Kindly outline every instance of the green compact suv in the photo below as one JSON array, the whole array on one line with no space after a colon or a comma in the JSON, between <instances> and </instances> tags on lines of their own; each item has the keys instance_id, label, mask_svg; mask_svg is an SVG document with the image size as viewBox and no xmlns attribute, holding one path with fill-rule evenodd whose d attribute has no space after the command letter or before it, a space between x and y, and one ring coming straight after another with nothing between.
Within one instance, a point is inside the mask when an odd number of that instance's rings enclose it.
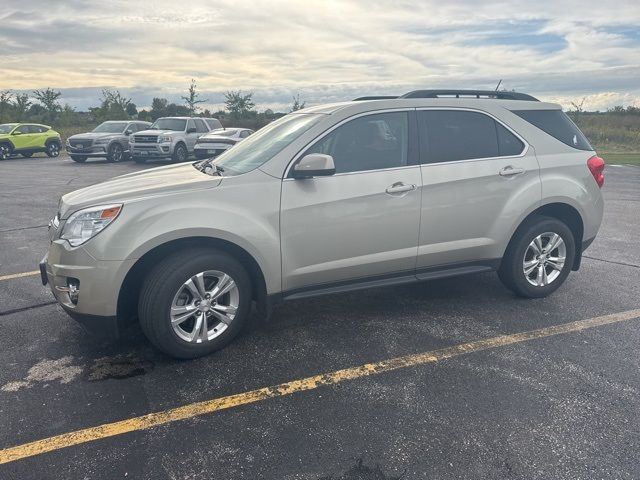
<instances>
[{"instance_id":1,"label":"green compact suv","mask_svg":"<svg viewBox=\"0 0 640 480\"><path fill-rule=\"evenodd\" d=\"M61 144L60 134L52 129L48 126L38 124L16 123L0 124L0 160L4 160L15 154L20 154L24 157L30 157L35 153L40 152L44 152L50 157L56 157L60 154Z\"/></svg>"}]
</instances>

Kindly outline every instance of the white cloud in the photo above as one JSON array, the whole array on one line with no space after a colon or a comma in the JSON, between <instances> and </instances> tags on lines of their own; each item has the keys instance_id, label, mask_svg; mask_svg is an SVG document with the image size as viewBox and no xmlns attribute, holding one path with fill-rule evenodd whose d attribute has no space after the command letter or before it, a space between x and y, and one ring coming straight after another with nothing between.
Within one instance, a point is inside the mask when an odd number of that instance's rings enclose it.
<instances>
[{"instance_id":1,"label":"white cloud","mask_svg":"<svg viewBox=\"0 0 640 480\"><path fill-rule=\"evenodd\" d=\"M256 100L271 107L290 103L290 96L300 91L310 104L374 93L399 93L416 88L441 87L491 88L502 77L504 87L524 90L544 98L593 98L593 105L607 105L607 101L635 102L640 96L640 37L621 33L625 26L640 24L640 8L635 1L617 1L614 8L605 2L587 1L460 1L454 2L377 0L305 2L290 0L251 2L198 0L178 5L173 1L47 2L10 0L1 16L0 42L6 46L0 54L0 88L31 89L49 86L62 89L88 88L92 95L99 87L110 86L133 92L134 100L142 106L154 92L177 99L193 76L202 89L220 100L220 93L228 89L254 90ZM98 100L77 96L71 103L83 109Z\"/></svg>"}]
</instances>

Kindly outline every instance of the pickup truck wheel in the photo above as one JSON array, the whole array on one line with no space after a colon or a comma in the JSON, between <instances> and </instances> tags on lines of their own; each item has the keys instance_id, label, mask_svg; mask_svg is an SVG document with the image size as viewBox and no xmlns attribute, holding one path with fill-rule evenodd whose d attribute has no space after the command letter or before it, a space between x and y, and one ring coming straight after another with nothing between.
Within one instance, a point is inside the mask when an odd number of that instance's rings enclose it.
<instances>
[{"instance_id":1,"label":"pickup truck wheel","mask_svg":"<svg viewBox=\"0 0 640 480\"><path fill-rule=\"evenodd\" d=\"M113 143L109 148L107 156L107 161L112 162L119 162L123 160L124 156L124 151L122 146L118 143Z\"/></svg>"},{"instance_id":2,"label":"pickup truck wheel","mask_svg":"<svg viewBox=\"0 0 640 480\"><path fill-rule=\"evenodd\" d=\"M250 313L252 299L250 278L241 264L232 257L222 252L203 249L196 249L177 253L165 259L152 269L144 279L139 299L138 310L141 327L151 343L167 354L177 358L194 358L206 355L225 346L240 332Z\"/></svg>"},{"instance_id":3,"label":"pickup truck wheel","mask_svg":"<svg viewBox=\"0 0 640 480\"><path fill-rule=\"evenodd\" d=\"M70 155L70 158L75 162L79 163L83 163L87 160L87 156L74 155Z\"/></svg>"},{"instance_id":4,"label":"pickup truck wheel","mask_svg":"<svg viewBox=\"0 0 640 480\"><path fill-rule=\"evenodd\" d=\"M1 143L3 144L0 144L0 160L5 160L11 157L12 149L10 145L5 143Z\"/></svg>"},{"instance_id":5,"label":"pickup truck wheel","mask_svg":"<svg viewBox=\"0 0 640 480\"><path fill-rule=\"evenodd\" d=\"M181 143L178 143L174 149L174 151L172 157L172 161L175 163L185 162L188 158L188 153L187 149L185 145Z\"/></svg>"},{"instance_id":6,"label":"pickup truck wheel","mask_svg":"<svg viewBox=\"0 0 640 480\"><path fill-rule=\"evenodd\" d=\"M520 296L528 298L535 298L546 297L555 291L567 278L571 270L575 254L575 242L572 232L566 224L554 218L541 216L536 217L519 228L509 245L498 272L501 281L510 289Z\"/></svg>"},{"instance_id":7,"label":"pickup truck wheel","mask_svg":"<svg viewBox=\"0 0 640 480\"><path fill-rule=\"evenodd\" d=\"M46 148L45 153L46 153L48 157L53 158L58 157L60 153L60 144L56 141L51 141L46 144Z\"/></svg>"}]
</instances>

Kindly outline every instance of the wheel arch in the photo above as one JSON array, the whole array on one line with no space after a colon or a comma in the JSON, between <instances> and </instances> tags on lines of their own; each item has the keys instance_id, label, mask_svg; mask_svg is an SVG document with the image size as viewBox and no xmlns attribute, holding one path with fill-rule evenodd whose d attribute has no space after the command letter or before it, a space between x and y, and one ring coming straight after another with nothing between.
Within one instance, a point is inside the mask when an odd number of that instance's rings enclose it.
<instances>
[{"instance_id":1,"label":"wheel arch","mask_svg":"<svg viewBox=\"0 0 640 480\"><path fill-rule=\"evenodd\" d=\"M202 247L218 250L228 253L241 263L249 275L252 283L253 299L256 303L260 311L265 311L268 307L268 300L265 276L259 264L249 252L240 246L230 241L217 238L196 236L174 239L156 246L147 252L134 263L125 276L119 291L117 305L117 317L122 321L131 321L137 314L137 305L142 281L146 272L161 259L180 250Z\"/></svg>"},{"instance_id":2,"label":"wheel arch","mask_svg":"<svg viewBox=\"0 0 640 480\"><path fill-rule=\"evenodd\" d=\"M576 250L572 270L578 270L580 266L582 255L582 246L584 231L584 221L582 216L578 209L568 203L557 201L539 206L524 217L513 231L508 244L507 249L511 246L512 242L518 231L532 219L538 216L545 216L554 218L559 220L566 224L572 232L574 237Z\"/></svg>"}]
</instances>

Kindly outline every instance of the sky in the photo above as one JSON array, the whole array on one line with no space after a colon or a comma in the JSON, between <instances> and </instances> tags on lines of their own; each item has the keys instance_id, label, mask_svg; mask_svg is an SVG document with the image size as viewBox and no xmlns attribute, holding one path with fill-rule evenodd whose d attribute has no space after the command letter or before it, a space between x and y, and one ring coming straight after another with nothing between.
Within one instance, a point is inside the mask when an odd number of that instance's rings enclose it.
<instances>
[{"instance_id":1,"label":"sky","mask_svg":"<svg viewBox=\"0 0 640 480\"><path fill-rule=\"evenodd\" d=\"M225 90L251 91L258 109L287 110L295 94L312 105L378 94L396 95L420 88L460 88L493 89L501 78L503 88L519 90L568 107L585 99L584 109L603 110L617 104L640 106L640 1L569 0L453 1L437 0L270 1L224 0L154 1L0 0L0 90L25 91L49 87L63 91L62 101L81 111L98 104L102 88L118 89L140 107L149 106L154 95L179 103L193 77L208 108L221 107Z\"/></svg>"}]
</instances>

